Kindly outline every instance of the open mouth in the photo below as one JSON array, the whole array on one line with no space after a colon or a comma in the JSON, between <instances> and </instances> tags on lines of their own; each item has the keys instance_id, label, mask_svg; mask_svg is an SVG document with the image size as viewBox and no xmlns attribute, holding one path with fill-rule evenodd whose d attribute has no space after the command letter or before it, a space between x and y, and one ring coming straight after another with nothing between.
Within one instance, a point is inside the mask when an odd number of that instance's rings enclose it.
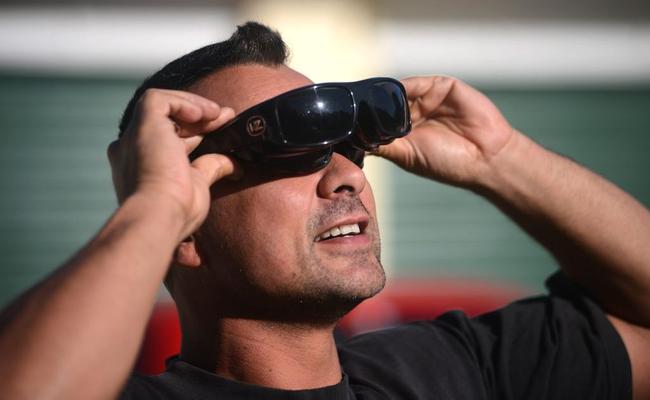
<instances>
[{"instance_id":1,"label":"open mouth","mask_svg":"<svg viewBox=\"0 0 650 400\"><path fill-rule=\"evenodd\" d=\"M322 233L314 239L317 242L330 240L335 238L348 237L355 236L360 234L364 231L366 223L353 223L349 224L344 224L336 226Z\"/></svg>"}]
</instances>

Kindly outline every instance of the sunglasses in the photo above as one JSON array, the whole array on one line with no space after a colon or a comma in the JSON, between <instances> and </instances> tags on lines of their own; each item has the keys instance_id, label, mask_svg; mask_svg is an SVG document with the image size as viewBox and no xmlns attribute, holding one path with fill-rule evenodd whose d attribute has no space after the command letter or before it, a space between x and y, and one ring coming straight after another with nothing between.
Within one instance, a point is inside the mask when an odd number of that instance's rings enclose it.
<instances>
[{"instance_id":1,"label":"sunglasses","mask_svg":"<svg viewBox=\"0 0 650 400\"><path fill-rule=\"evenodd\" d=\"M201 143L190 155L191 160L208 153L234 154L239 159L252 162L284 174L305 174L317 171L328 164L334 152L341 154L362 168L365 153L408 134L411 128L410 114L405 89L399 81L391 78L373 78L355 82L315 84L295 89L265 101L244 111L225 126L207 135Z\"/></svg>"}]
</instances>

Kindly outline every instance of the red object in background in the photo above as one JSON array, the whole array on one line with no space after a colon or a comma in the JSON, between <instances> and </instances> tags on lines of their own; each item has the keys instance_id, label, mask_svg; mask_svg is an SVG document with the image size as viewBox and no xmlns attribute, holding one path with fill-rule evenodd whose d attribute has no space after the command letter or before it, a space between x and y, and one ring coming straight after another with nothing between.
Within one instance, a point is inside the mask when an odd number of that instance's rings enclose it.
<instances>
[{"instance_id":1,"label":"red object in background","mask_svg":"<svg viewBox=\"0 0 650 400\"><path fill-rule=\"evenodd\" d=\"M461 310L470 316L478 315L501 307L531 293L515 286L482 281L464 280L432 279L428 278L420 280L399 280L389 281L385 289L378 295L363 302L341 320L338 327L346 337L411 321L432 319L449 310Z\"/></svg>"},{"instance_id":2,"label":"red object in background","mask_svg":"<svg viewBox=\"0 0 650 400\"><path fill-rule=\"evenodd\" d=\"M518 287L479 281L427 279L425 280L393 280L379 295L365 301L340 321L338 328L344 336L351 336L363 332L410 321L432 319L444 312L453 309L461 310L472 316L496 309L530 293ZM178 316L174 302L164 301L156 305L146 331L140 355L136 364L136 371L147 374L158 374L165 370L165 361L168 357L178 353L180 346L180 329Z\"/></svg>"},{"instance_id":3,"label":"red object in background","mask_svg":"<svg viewBox=\"0 0 650 400\"><path fill-rule=\"evenodd\" d=\"M179 352L181 335L178 313L175 304L170 299L156 304L146 330L138 359L135 366L135 371L146 374L159 374L165 370L165 360L169 357Z\"/></svg>"}]
</instances>

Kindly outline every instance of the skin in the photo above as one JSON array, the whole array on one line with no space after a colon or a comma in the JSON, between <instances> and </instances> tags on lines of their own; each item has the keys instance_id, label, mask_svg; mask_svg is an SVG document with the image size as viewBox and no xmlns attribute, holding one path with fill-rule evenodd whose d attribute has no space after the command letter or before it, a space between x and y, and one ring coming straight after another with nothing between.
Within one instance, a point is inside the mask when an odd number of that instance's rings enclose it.
<instances>
[{"instance_id":1,"label":"skin","mask_svg":"<svg viewBox=\"0 0 650 400\"><path fill-rule=\"evenodd\" d=\"M346 308L343 299L371 294L383 284L373 227L374 207L367 183L358 167L336 154L329 167L313 174L276 182L240 167L224 156L206 155L189 164L186 156L199 142L202 134L216 128L240 110L283 91L309 82L301 75L285 67L241 66L219 72L190 89L196 93L149 90L137 106L135 118L124 137L109 149L115 184L122 205L97 236L68 263L24 296L2 314L0 384L8 398L113 398L127 378L158 287L172 259L174 263L168 281L181 310L184 337L181 357L222 376L271 387L290 389L319 387L337 383L341 376L331 332L331 318ZM413 173L469 189L499 206L557 258L562 269L597 298L625 342L632 362L634 398L649 398L650 298L650 212L612 184L567 159L546 150L512 128L488 99L464 83L445 77L422 77L403 80L411 105L414 128L410 135L376 152ZM342 215L364 213L368 215L367 240L324 247L310 240ZM314 317L320 303L325 298L334 311L319 320ZM285 307L291 307L293 319L283 318ZM223 109L203 95L232 108Z\"/></svg>"},{"instance_id":2,"label":"skin","mask_svg":"<svg viewBox=\"0 0 650 400\"><path fill-rule=\"evenodd\" d=\"M241 283L248 289L256 288L256 292L280 299L298 297L304 302L324 300L322 296L336 296L345 302L350 297L368 298L383 287L384 275L379 261L380 253L374 198L363 171L344 157L335 154L329 165L313 174L275 179L270 179L255 168L250 168L239 182L224 184L214 188L209 218L198 233L198 243L207 265L215 266L218 272L245 267L245 277ZM226 69L203 80L190 90L216 101L232 104L237 113L262 101L291 89L312 83L302 75L287 67L271 68L251 65ZM361 235L354 238L315 242L317 235L343 222L359 222L365 227ZM257 82L283 82L282 85L261 85ZM283 315L273 314L272 320L281 320ZM232 93L247 93L243 100ZM319 308L319 315L332 305ZM226 93L233 97L220 98L220 93ZM217 248L215 242L228 249Z\"/></svg>"},{"instance_id":3,"label":"skin","mask_svg":"<svg viewBox=\"0 0 650 400\"><path fill-rule=\"evenodd\" d=\"M331 333L337 320L364 299L376 294L384 286L385 276L381 265L374 199L363 171L341 155L335 154L326 168L308 175L271 179L256 169L247 170L238 182L224 182L214 188L209 216L193 240L185 243L180 267L173 271L172 293L179 307L184 335L181 354L183 359L224 376L247 382L294 389L332 385L340 382L341 374ZM258 65L244 65L225 69L197 83L190 90L214 101L231 105L237 113L288 90L312 83L306 77L285 66L272 68ZM362 235L325 241L315 241L318 236L333 227L354 222L361 223ZM273 370L269 373L268 364L255 362L260 356L273 360ZM304 371L319 371L307 375Z\"/></svg>"}]
</instances>

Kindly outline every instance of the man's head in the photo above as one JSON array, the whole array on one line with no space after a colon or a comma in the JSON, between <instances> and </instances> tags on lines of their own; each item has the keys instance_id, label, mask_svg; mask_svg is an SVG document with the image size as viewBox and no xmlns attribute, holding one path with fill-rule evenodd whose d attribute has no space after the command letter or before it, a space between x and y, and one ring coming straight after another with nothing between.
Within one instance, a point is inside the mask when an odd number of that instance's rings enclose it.
<instances>
[{"instance_id":1,"label":"man's head","mask_svg":"<svg viewBox=\"0 0 650 400\"><path fill-rule=\"evenodd\" d=\"M177 302L184 320L199 320L207 315L233 316L312 323L330 323L364 299L373 295L384 286L384 273L379 261L379 241L373 196L364 174L355 163L336 153L327 167L309 175L279 177L259 166L246 164L244 178L237 182L221 181L212 188L212 206L206 221L193 238L181 244L166 283ZM227 41L198 50L171 63L144 83L139 92L151 86L187 90L233 108L237 113L283 92L312 83L309 79L285 65L286 49L279 35L260 25L250 23L243 26ZM120 127L125 127L130 117L128 108ZM353 234L344 236L336 229ZM189 70L195 79L188 78Z\"/></svg>"}]
</instances>

